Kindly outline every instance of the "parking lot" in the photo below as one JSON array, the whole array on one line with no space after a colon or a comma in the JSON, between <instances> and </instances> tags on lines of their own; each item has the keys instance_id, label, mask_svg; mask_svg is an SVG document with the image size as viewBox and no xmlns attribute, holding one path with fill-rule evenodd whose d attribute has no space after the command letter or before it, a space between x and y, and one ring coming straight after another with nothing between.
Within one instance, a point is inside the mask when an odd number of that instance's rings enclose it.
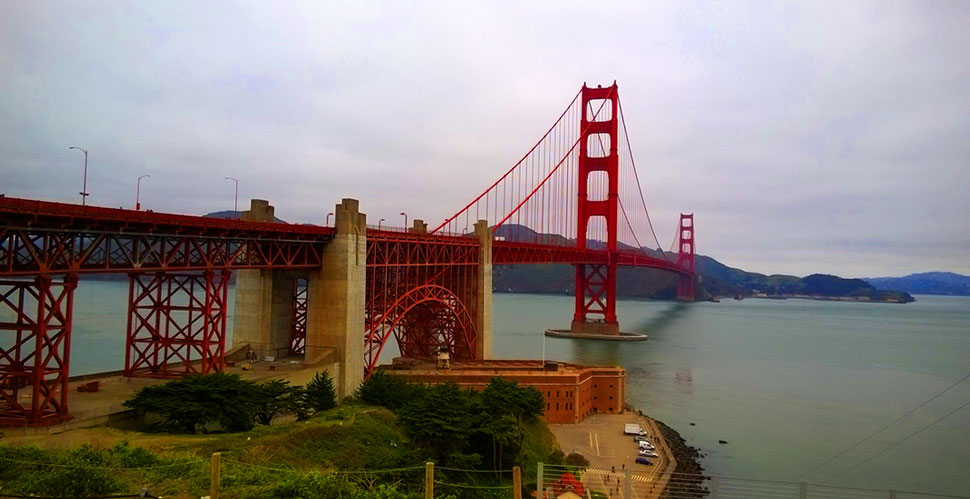
<instances>
[{"instance_id":1,"label":"parking lot","mask_svg":"<svg viewBox=\"0 0 970 499\"><path fill-rule=\"evenodd\" d=\"M616 474L600 471L595 476L604 490L610 490L616 487L616 480L626 468L633 472L632 478L637 481L652 481L659 471L665 469L669 459L669 452L665 452L666 445L656 431L654 426L648 423L648 418L641 416L634 412L627 412L623 414L594 414L578 424L555 424L549 426L557 438L564 453L578 452L588 459L591 467L599 470L612 470L615 466ZM639 448L632 435L624 434L624 423L638 423L647 434L647 438L657 447L658 458L651 458L652 466L635 463Z\"/></svg>"}]
</instances>

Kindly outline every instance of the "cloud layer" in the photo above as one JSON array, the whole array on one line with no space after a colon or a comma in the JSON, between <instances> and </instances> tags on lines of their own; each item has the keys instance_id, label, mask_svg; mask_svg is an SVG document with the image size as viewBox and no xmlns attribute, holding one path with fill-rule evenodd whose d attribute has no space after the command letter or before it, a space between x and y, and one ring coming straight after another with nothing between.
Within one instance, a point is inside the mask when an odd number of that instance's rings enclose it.
<instances>
[{"instance_id":1,"label":"cloud layer","mask_svg":"<svg viewBox=\"0 0 970 499\"><path fill-rule=\"evenodd\" d=\"M199 213L232 208L231 175L240 179L240 198L269 198L285 220L321 223L340 197L358 197L367 216L401 226L401 210L434 223L454 212L506 169L539 137L581 85L618 81L639 167L644 172L646 196L662 242L670 239L680 210L696 213L699 250L734 266L762 272L894 275L930 269L970 273L970 29L970 2L843 2L694 4L685 2L608 4L494 2L294 3L90 2L78 4L6 3L0 25L0 191L12 196L76 202L81 182L81 155L67 146L76 145L90 149L89 202L102 206L133 206L136 176L152 174L142 185L142 205L160 211Z\"/></svg>"}]
</instances>

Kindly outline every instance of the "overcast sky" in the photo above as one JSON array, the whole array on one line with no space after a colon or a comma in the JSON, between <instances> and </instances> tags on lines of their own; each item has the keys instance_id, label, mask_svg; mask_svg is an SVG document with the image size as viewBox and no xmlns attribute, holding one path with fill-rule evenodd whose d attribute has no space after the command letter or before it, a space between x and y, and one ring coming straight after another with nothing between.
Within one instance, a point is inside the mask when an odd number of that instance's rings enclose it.
<instances>
[{"instance_id":1,"label":"overcast sky","mask_svg":"<svg viewBox=\"0 0 970 499\"><path fill-rule=\"evenodd\" d=\"M150 174L142 183L142 208L196 214L233 208L233 186L224 176L240 178L240 199L268 198L286 221L320 223L341 197L356 197L372 222L382 217L402 226L401 211L434 223L455 212L517 160L537 140L582 85L618 82L648 203L661 241L671 241L679 211L694 211L699 252L746 270L803 275L819 271L847 276L897 275L930 270L970 271L970 1L739 3L457 2L69 2L0 1L0 191L10 196L77 202L81 184L82 156L69 145L88 148L90 204L133 207L136 176Z\"/></svg>"}]
</instances>

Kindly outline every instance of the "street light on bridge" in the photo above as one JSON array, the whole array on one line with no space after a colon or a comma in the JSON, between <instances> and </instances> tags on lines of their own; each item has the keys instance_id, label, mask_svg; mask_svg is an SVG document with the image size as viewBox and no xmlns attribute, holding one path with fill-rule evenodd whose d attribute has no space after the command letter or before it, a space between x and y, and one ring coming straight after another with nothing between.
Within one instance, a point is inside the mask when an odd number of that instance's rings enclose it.
<instances>
[{"instance_id":1,"label":"street light on bridge","mask_svg":"<svg viewBox=\"0 0 970 499\"><path fill-rule=\"evenodd\" d=\"M408 226L408 216L406 212L401 212L400 215L404 216L404 224L405 232L407 232Z\"/></svg>"},{"instance_id":2,"label":"street light on bridge","mask_svg":"<svg viewBox=\"0 0 970 499\"><path fill-rule=\"evenodd\" d=\"M80 147L74 146L70 146L69 149L75 149L83 152L84 156L84 166L83 185L82 190L79 194L81 195L82 199L82 206L86 206L86 198L89 194L86 188L87 167L88 157L88 151Z\"/></svg>"},{"instance_id":3,"label":"street light on bridge","mask_svg":"<svg viewBox=\"0 0 970 499\"><path fill-rule=\"evenodd\" d=\"M238 179L231 177L226 176L225 179L234 181L235 185L234 208L234 218L239 219L238 206Z\"/></svg>"},{"instance_id":4,"label":"street light on bridge","mask_svg":"<svg viewBox=\"0 0 970 499\"><path fill-rule=\"evenodd\" d=\"M379 221L378 226L378 230L381 230L382 224L385 220L386 219L382 218Z\"/></svg>"},{"instance_id":5,"label":"street light on bridge","mask_svg":"<svg viewBox=\"0 0 970 499\"><path fill-rule=\"evenodd\" d=\"M144 178L149 177L152 175L147 174L138 176L136 184L136 211L140 211L140 181Z\"/></svg>"},{"instance_id":6,"label":"street light on bridge","mask_svg":"<svg viewBox=\"0 0 970 499\"><path fill-rule=\"evenodd\" d=\"M330 227L330 217L334 215L334 213L333 212L329 212L328 214L327 212L326 225L326 226Z\"/></svg>"}]
</instances>

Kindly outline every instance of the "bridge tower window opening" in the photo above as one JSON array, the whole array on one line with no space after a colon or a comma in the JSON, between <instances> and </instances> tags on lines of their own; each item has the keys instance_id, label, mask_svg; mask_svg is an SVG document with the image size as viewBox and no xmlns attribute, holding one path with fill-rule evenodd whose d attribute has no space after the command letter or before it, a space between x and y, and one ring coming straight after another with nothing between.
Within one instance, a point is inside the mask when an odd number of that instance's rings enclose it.
<instances>
[{"instance_id":1,"label":"bridge tower window opening","mask_svg":"<svg viewBox=\"0 0 970 499\"><path fill-rule=\"evenodd\" d=\"M587 200L599 202L607 201L609 196L609 177L606 171L591 171L587 177ZM605 218L598 217L602 219L605 225Z\"/></svg>"},{"instance_id":2,"label":"bridge tower window opening","mask_svg":"<svg viewBox=\"0 0 970 499\"><path fill-rule=\"evenodd\" d=\"M598 133L594 134L590 134L587 138L587 145L586 143L587 153L589 158L604 158L610 156L611 146L611 136L607 133Z\"/></svg>"},{"instance_id":3,"label":"bridge tower window opening","mask_svg":"<svg viewBox=\"0 0 970 499\"><path fill-rule=\"evenodd\" d=\"M608 122L613 121L615 106L612 105L613 98L592 98L587 100L584 94L584 104L585 113L584 120L588 122ZM607 94L603 90L609 90L614 87L607 87L609 88L587 89L602 95ZM586 86L583 90L587 90Z\"/></svg>"}]
</instances>

